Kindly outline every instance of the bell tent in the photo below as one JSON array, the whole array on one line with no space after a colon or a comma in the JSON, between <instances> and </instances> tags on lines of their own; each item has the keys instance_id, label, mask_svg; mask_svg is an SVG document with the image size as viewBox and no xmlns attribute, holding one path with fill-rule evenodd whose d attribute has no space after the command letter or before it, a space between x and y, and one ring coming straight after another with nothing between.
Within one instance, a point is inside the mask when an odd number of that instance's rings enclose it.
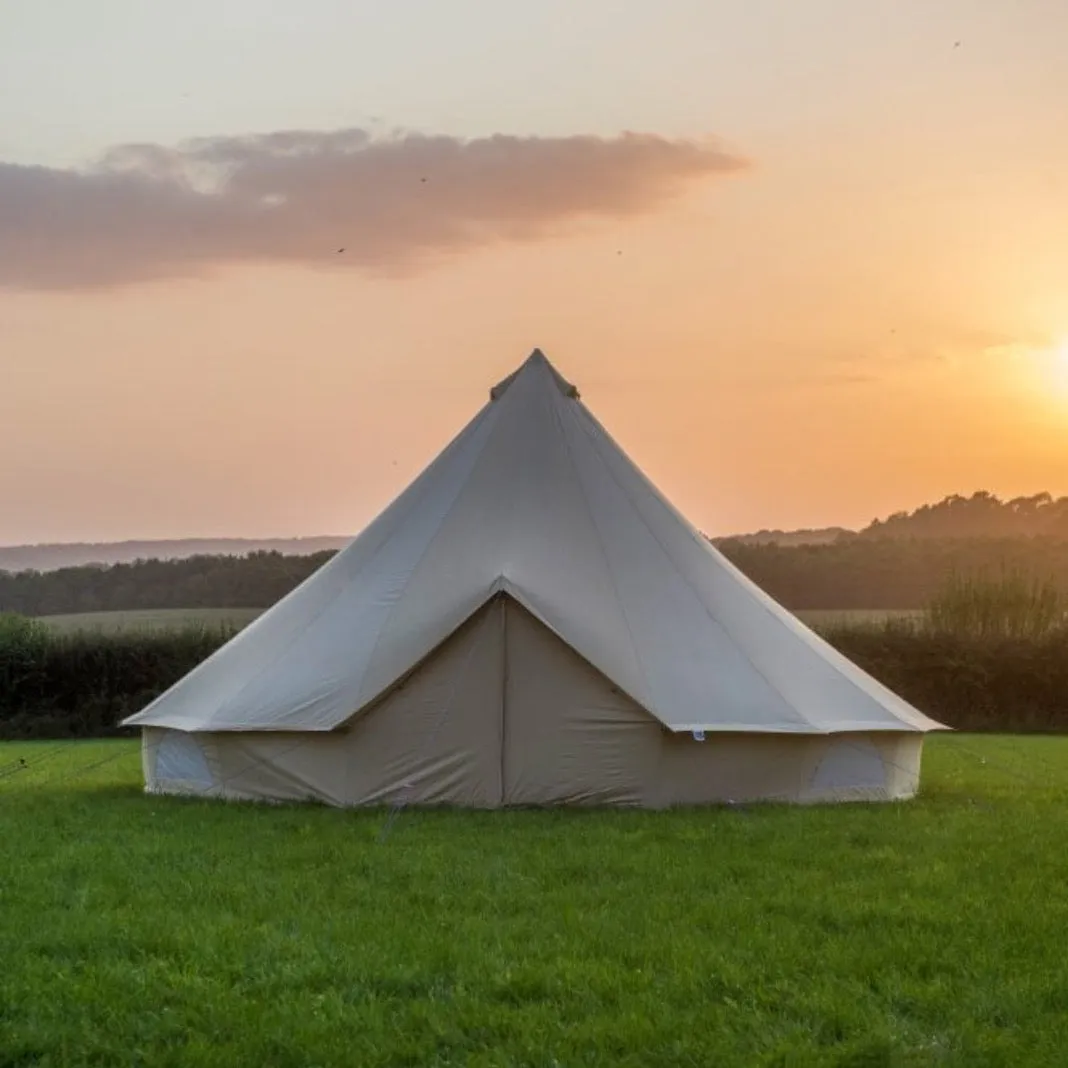
<instances>
[{"instance_id":1,"label":"bell tent","mask_svg":"<svg viewBox=\"0 0 1068 1068\"><path fill-rule=\"evenodd\" d=\"M656 807L744 800L885 800L911 797L917 789L924 732L941 727L851 663L753 584L674 509L617 445L539 350L490 392L476 416L393 503L326 565L125 724L142 728L144 774L149 792L267 800L316 800L334 805L439 803L478 807L580 803Z\"/></svg>"}]
</instances>

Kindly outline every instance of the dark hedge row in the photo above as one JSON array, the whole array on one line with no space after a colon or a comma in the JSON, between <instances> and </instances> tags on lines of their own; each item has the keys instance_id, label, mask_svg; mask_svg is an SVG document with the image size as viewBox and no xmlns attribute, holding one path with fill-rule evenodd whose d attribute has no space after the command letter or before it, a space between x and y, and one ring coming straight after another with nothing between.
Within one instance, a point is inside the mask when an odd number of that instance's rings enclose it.
<instances>
[{"instance_id":1,"label":"dark hedge row","mask_svg":"<svg viewBox=\"0 0 1068 1068\"><path fill-rule=\"evenodd\" d=\"M184 632L56 635L41 626L0 626L0 739L104 736L121 733L117 721L139 709L210 654L226 638L226 633L194 630ZM882 628L845 628L827 635L839 650L928 714L950 726L971 731L1068 731L1068 633L1060 632L1038 639L969 638L930 634L899 626Z\"/></svg>"},{"instance_id":2,"label":"dark hedge row","mask_svg":"<svg viewBox=\"0 0 1068 1068\"><path fill-rule=\"evenodd\" d=\"M58 634L41 627L17 629L0 626L0 739L99 737L125 734L117 722L140 709L201 662L231 635L220 630L144 631L108 635L93 632Z\"/></svg>"},{"instance_id":3,"label":"dark hedge row","mask_svg":"<svg viewBox=\"0 0 1068 1068\"><path fill-rule=\"evenodd\" d=\"M918 708L948 726L964 731L1068 732L1068 630L1052 631L1041 637L1027 638L994 636L980 637L931 633L902 624L879 627L847 627L827 633L826 638L845 655Z\"/></svg>"}]
</instances>

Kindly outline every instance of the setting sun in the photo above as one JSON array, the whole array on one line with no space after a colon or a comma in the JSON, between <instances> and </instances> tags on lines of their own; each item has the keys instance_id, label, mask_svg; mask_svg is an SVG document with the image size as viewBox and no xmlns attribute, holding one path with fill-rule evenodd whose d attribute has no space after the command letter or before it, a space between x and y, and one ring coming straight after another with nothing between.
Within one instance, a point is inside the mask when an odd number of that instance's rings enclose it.
<instances>
[{"instance_id":1,"label":"setting sun","mask_svg":"<svg viewBox=\"0 0 1068 1068\"><path fill-rule=\"evenodd\" d=\"M1068 337L1047 349L1042 355L1042 369L1048 385L1059 394L1068 394Z\"/></svg>"},{"instance_id":2,"label":"setting sun","mask_svg":"<svg viewBox=\"0 0 1068 1068\"><path fill-rule=\"evenodd\" d=\"M1054 348L1052 355L1054 380L1059 388L1068 391L1068 338Z\"/></svg>"}]
</instances>

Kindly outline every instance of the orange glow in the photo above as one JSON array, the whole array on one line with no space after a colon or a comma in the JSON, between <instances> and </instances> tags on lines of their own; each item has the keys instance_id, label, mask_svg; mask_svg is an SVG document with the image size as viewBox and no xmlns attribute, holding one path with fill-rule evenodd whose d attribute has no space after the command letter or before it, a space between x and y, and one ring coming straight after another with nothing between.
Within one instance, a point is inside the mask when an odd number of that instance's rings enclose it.
<instances>
[{"instance_id":1,"label":"orange glow","mask_svg":"<svg viewBox=\"0 0 1068 1068\"><path fill-rule=\"evenodd\" d=\"M1054 348L1051 353L1052 375L1055 386L1062 394L1068 396L1068 338Z\"/></svg>"}]
</instances>

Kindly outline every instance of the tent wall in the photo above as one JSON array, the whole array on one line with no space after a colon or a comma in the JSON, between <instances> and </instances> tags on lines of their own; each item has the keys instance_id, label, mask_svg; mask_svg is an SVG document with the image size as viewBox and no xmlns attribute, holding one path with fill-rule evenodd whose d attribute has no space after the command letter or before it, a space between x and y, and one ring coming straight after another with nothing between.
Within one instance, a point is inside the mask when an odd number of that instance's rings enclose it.
<instances>
[{"instance_id":1,"label":"tent wall","mask_svg":"<svg viewBox=\"0 0 1068 1068\"><path fill-rule=\"evenodd\" d=\"M663 729L660 723L615 688L553 634L513 602L507 602L506 628L507 642L504 733L505 803L514 805L569 804L644 804L650 783L656 780L659 746Z\"/></svg>"},{"instance_id":2,"label":"tent wall","mask_svg":"<svg viewBox=\"0 0 1068 1068\"><path fill-rule=\"evenodd\" d=\"M149 791L277 800L316 800L333 805L388 804L448 804L483 808L507 805L590 804L656 807L765 799L799 802L827 800L885 800L913 796L918 784L923 733L877 732L824 735L708 732L701 742L688 733L671 733L510 598L498 597L472 618L406 679L344 728L328 732L188 732L151 727L144 730L144 771Z\"/></svg>"},{"instance_id":3,"label":"tent wall","mask_svg":"<svg viewBox=\"0 0 1068 1068\"><path fill-rule=\"evenodd\" d=\"M490 604L446 641L428 661L345 728L329 732L207 732L191 734L165 729L145 728L144 768L149 791L190 793L248 799L315 800L334 805L409 803L440 803L480 807L496 806L501 798L501 699L503 683L502 626L503 602ZM209 785L200 780L184 785L160 773L156 748L162 752L171 736L179 736L200 749L213 777Z\"/></svg>"},{"instance_id":4,"label":"tent wall","mask_svg":"<svg viewBox=\"0 0 1068 1068\"><path fill-rule=\"evenodd\" d=\"M829 735L723 734L708 733L703 743L686 734L665 735L661 748L661 761L654 806L761 800L796 802L905 799L913 796L918 788L923 740L923 734L870 732Z\"/></svg>"}]
</instances>

